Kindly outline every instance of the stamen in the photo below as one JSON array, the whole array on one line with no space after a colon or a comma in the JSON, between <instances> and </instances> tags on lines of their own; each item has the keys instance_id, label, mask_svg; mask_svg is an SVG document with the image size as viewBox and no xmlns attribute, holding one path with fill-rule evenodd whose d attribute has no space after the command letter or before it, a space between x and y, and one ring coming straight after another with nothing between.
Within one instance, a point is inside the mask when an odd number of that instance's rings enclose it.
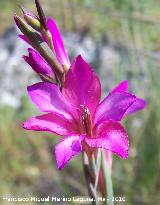
<instances>
[{"instance_id":1,"label":"stamen","mask_svg":"<svg viewBox=\"0 0 160 205\"><path fill-rule=\"evenodd\" d=\"M80 111L81 109L81 114L82 112L80 119L81 124L82 128L82 132L84 132L89 136L91 137L92 135L92 124L91 120L90 113L89 109L83 105L80 105L80 108L82 108L78 110Z\"/></svg>"}]
</instances>

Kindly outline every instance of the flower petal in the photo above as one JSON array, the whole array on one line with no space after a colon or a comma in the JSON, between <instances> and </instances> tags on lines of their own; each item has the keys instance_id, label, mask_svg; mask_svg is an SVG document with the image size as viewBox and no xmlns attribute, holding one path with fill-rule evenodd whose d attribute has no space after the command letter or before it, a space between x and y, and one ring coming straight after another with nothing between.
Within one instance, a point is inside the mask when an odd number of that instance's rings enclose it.
<instances>
[{"instance_id":1,"label":"flower petal","mask_svg":"<svg viewBox=\"0 0 160 205\"><path fill-rule=\"evenodd\" d=\"M125 113L125 115L132 114L141 110L145 108L146 106L146 101L140 98L136 98L136 101L129 107Z\"/></svg>"},{"instance_id":2,"label":"flower petal","mask_svg":"<svg viewBox=\"0 0 160 205\"><path fill-rule=\"evenodd\" d=\"M108 121L102 124L101 125L98 130L97 137L95 138L85 138L85 140L90 147L99 148L103 148L110 151L115 153L121 157L122 158L127 158L128 156L128 147L129 145L128 136L125 130L121 124L118 122Z\"/></svg>"},{"instance_id":3,"label":"flower petal","mask_svg":"<svg viewBox=\"0 0 160 205\"><path fill-rule=\"evenodd\" d=\"M54 84L49 83L45 82L41 82L28 87L28 92L32 100L42 112L54 112L58 114L62 115L67 119L72 119L73 117L73 115L76 111L70 106L69 102L67 102L65 98L60 91L58 87Z\"/></svg>"},{"instance_id":4,"label":"flower petal","mask_svg":"<svg viewBox=\"0 0 160 205\"><path fill-rule=\"evenodd\" d=\"M52 38L53 43L55 52L57 57L59 61L62 65L65 65L69 67L70 65L70 63L67 52L64 46L62 38L59 30L56 24L52 18L48 18L48 23L47 21L49 31L51 32Z\"/></svg>"},{"instance_id":5,"label":"flower petal","mask_svg":"<svg viewBox=\"0 0 160 205\"><path fill-rule=\"evenodd\" d=\"M68 137L63 140L58 144L56 145L55 150L56 159L58 167L58 169L62 169L67 163L71 158L78 154L82 151L82 145L81 143L84 138L83 134L82 136L72 136Z\"/></svg>"},{"instance_id":6,"label":"flower petal","mask_svg":"<svg viewBox=\"0 0 160 205\"><path fill-rule=\"evenodd\" d=\"M42 131L46 131L54 133L62 136L66 136L78 133L78 130L76 125L73 121L65 119L62 115L57 115L57 113L50 113L43 115L30 118L30 119L25 122L24 121L23 128L29 130Z\"/></svg>"},{"instance_id":7,"label":"flower petal","mask_svg":"<svg viewBox=\"0 0 160 205\"><path fill-rule=\"evenodd\" d=\"M18 36L26 43L30 45L31 45L29 41L25 35L21 34Z\"/></svg>"},{"instance_id":8,"label":"flower petal","mask_svg":"<svg viewBox=\"0 0 160 205\"><path fill-rule=\"evenodd\" d=\"M103 121L107 120L120 121L127 110L131 105L135 102L136 98L135 96L129 93L123 92L112 92L114 93L110 93L98 106L95 113L95 119L94 119L96 124L98 125L99 124Z\"/></svg>"},{"instance_id":9,"label":"flower petal","mask_svg":"<svg viewBox=\"0 0 160 205\"><path fill-rule=\"evenodd\" d=\"M125 115L130 114L131 114L145 108L146 104L146 101L140 98L135 97L137 98L136 99L134 103L128 108L125 114ZM128 82L129 81L125 80L123 81L114 88L111 92L111 93L120 92L128 92Z\"/></svg>"},{"instance_id":10,"label":"flower petal","mask_svg":"<svg viewBox=\"0 0 160 205\"><path fill-rule=\"evenodd\" d=\"M80 55L75 59L75 61L72 65L66 76L66 79L64 85L63 91L62 91L64 95L75 107L79 108L80 105L84 105L89 108L89 109L92 114L99 103L101 94L101 87L99 79L92 69L83 59Z\"/></svg>"},{"instance_id":11,"label":"flower petal","mask_svg":"<svg viewBox=\"0 0 160 205\"><path fill-rule=\"evenodd\" d=\"M111 92L111 93L116 92L128 92L128 82L129 81L125 80L121 82L114 88L113 89Z\"/></svg>"},{"instance_id":12,"label":"flower petal","mask_svg":"<svg viewBox=\"0 0 160 205\"><path fill-rule=\"evenodd\" d=\"M24 56L24 60L31 66L36 73L49 76L54 78L55 77L54 73L52 69L42 57L38 52L31 48L28 48L29 56L28 58L28 56Z\"/></svg>"}]
</instances>

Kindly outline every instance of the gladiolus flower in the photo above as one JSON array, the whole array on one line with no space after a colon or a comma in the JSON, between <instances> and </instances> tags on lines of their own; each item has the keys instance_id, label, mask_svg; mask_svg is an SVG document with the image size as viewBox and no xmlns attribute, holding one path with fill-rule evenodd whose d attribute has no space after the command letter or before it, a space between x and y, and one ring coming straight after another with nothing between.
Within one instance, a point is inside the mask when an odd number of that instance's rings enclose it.
<instances>
[{"instance_id":1,"label":"gladiolus flower","mask_svg":"<svg viewBox=\"0 0 160 205\"><path fill-rule=\"evenodd\" d=\"M71 158L80 153L86 147L92 150L95 148L103 148L112 152L118 155L122 158L128 158L128 150L129 142L127 133L120 122L127 114L132 113L144 108L145 102L134 95L128 92L127 80L121 83L100 102L101 92L101 85L98 77L87 63L83 60L81 56L78 56L72 65L66 76L62 93L56 85L44 82L38 83L28 87L28 92L32 100L42 112L47 112L44 115L33 117L24 123L23 127L28 130L43 131L48 131L64 137L55 148L56 161L59 169L63 168ZM137 105L141 102L141 106Z\"/></svg>"}]
</instances>

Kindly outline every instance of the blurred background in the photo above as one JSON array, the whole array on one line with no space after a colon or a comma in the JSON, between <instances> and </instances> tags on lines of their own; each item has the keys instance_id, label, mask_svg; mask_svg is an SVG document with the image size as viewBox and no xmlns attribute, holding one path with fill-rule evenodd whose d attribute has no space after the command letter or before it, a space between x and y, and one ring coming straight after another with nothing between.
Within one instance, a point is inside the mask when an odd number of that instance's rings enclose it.
<instances>
[{"instance_id":1,"label":"blurred background","mask_svg":"<svg viewBox=\"0 0 160 205\"><path fill-rule=\"evenodd\" d=\"M71 59L80 53L87 59L96 70L102 81L104 95L116 84L125 79L129 80L130 91L147 100L148 104L147 108L137 114L127 118L123 123L128 131L130 140L129 159L123 160L114 155L113 166L113 178L114 192L116 196L127 196L127 205L148 204L159 204L160 182L160 110L159 106L160 92L160 0L154 0L65 0L61 1L55 0L40 0L47 15L52 16L56 21L60 28ZM58 171L56 165L53 153L53 149L58 137L45 133L37 133L23 130L21 126L23 121L32 116L37 115L38 111L27 96L26 86L38 81L35 75L28 65L24 63L21 56L25 54L27 45L18 39L16 29L13 22L13 13L21 14L17 4L25 5L30 11L36 12L35 6L32 0L0 0L0 196L20 196L24 197L31 196L78 196L86 195L87 192L80 162L81 156L73 159L63 171ZM0 204L4 205L8 203L1 200Z\"/></svg>"}]
</instances>

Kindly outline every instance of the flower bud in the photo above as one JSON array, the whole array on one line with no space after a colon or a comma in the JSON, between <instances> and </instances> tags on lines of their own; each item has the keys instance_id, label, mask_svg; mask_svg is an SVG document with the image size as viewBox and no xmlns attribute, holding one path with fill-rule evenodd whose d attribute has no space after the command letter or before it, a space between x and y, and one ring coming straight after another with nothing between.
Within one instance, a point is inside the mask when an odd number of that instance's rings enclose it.
<instances>
[{"instance_id":1,"label":"flower bud","mask_svg":"<svg viewBox=\"0 0 160 205\"><path fill-rule=\"evenodd\" d=\"M32 68L42 79L42 80L46 81L55 82L56 80L55 75L52 69L48 64L42 57L38 52L31 48L28 48L29 56L23 56L23 58Z\"/></svg>"},{"instance_id":2,"label":"flower bud","mask_svg":"<svg viewBox=\"0 0 160 205\"><path fill-rule=\"evenodd\" d=\"M37 31L41 31L42 27L42 26L37 16L36 16L30 12L28 11L23 7L21 7L22 11L24 15L24 18L26 21L31 27Z\"/></svg>"},{"instance_id":3,"label":"flower bud","mask_svg":"<svg viewBox=\"0 0 160 205\"><path fill-rule=\"evenodd\" d=\"M43 10L41 5L39 1L40 0L35 0L35 2L38 14L40 21L43 26L44 29L47 30L48 30L47 24L46 17Z\"/></svg>"},{"instance_id":4,"label":"flower bud","mask_svg":"<svg viewBox=\"0 0 160 205\"><path fill-rule=\"evenodd\" d=\"M48 43L45 43L39 33L38 33L32 28L20 17L16 15L15 14L14 19L16 24L21 31L29 41L33 48L35 48L41 55L52 68L58 75L63 75L64 71L62 66L61 65L58 61L54 54L47 44Z\"/></svg>"}]
</instances>

